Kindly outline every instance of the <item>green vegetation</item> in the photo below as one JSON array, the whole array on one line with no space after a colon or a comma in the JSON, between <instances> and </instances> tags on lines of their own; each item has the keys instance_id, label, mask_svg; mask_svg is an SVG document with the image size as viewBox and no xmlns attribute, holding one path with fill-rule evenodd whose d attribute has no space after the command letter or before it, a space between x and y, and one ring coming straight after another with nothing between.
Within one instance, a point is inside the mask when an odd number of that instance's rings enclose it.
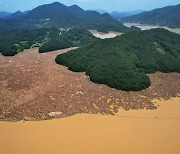
<instances>
[{"instance_id":1,"label":"green vegetation","mask_svg":"<svg viewBox=\"0 0 180 154\"><path fill-rule=\"evenodd\" d=\"M24 49L28 49L32 47L40 47L39 52L45 52L62 49L75 46L80 46L85 43L86 43L95 38L89 31L81 29L71 29L68 31L62 31L56 28L46 29L48 28L42 28L44 29L20 30L16 30L0 31L0 53L5 56L13 56L18 53L24 50Z\"/></svg>"},{"instance_id":2,"label":"green vegetation","mask_svg":"<svg viewBox=\"0 0 180 154\"><path fill-rule=\"evenodd\" d=\"M14 29L24 29L45 28L53 28L51 27L60 28L64 28L66 29L71 28L92 29L96 29L99 31L109 31L109 30L121 32L126 32L132 30L136 30L139 28L129 28L124 26L121 22L114 19L108 14L106 13L102 15L95 11L86 11L79 7L80 6L74 5L69 7L57 2L55 2L55 3L42 5L29 11L28 13L24 14L21 12L17 12L5 19L0 19L0 28L1 30Z\"/></svg>"},{"instance_id":3,"label":"green vegetation","mask_svg":"<svg viewBox=\"0 0 180 154\"><path fill-rule=\"evenodd\" d=\"M145 74L149 73L153 73L157 71L166 72L180 72L180 35L173 33L163 29L151 29L153 30L143 31L129 32L118 37L112 39L98 40L92 42L79 48L74 51L70 51L61 55L57 56L56 63L66 66L71 70L77 72L86 72L86 75L90 76L90 80L101 84L105 84L111 87L127 91L138 91L146 88L150 86L150 78Z\"/></svg>"},{"instance_id":4,"label":"green vegetation","mask_svg":"<svg viewBox=\"0 0 180 154\"><path fill-rule=\"evenodd\" d=\"M129 28L122 25L118 25L110 24L108 25L103 25L95 27L96 30L97 28L97 31L101 32L105 32L106 33L110 31L123 32L136 31L140 31L141 29L137 27L133 26Z\"/></svg>"},{"instance_id":5,"label":"green vegetation","mask_svg":"<svg viewBox=\"0 0 180 154\"><path fill-rule=\"evenodd\" d=\"M49 40L40 47L39 50L40 53L47 52L51 51L58 50L70 47L75 47L83 45L83 44L87 43L95 38L90 32L86 30L73 28L67 31L63 31L58 35L53 37L53 38Z\"/></svg>"},{"instance_id":6,"label":"green vegetation","mask_svg":"<svg viewBox=\"0 0 180 154\"><path fill-rule=\"evenodd\" d=\"M132 16L126 17L123 19L122 20L126 22L136 22L155 25L167 26L173 28L180 28L180 4L178 5L173 6L169 6L162 8L157 9L150 11L145 12Z\"/></svg>"},{"instance_id":7,"label":"green vegetation","mask_svg":"<svg viewBox=\"0 0 180 154\"><path fill-rule=\"evenodd\" d=\"M13 56L19 52L29 48L34 44L39 41L40 41L44 40L49 31L55 31L52 29L42 29L26 30L22 29L24 30L16 30L0 31L0 53L5 56Z\"/></svg>"},{"instance_id":8,"label":"green vegetation","mask_svg":"<svg viewBox=\"0 0 180 154\"><path fill-rule=\"evenodd\" d=\"M162 46L155 42L154 43L154 44L158 52L162 54L165 54L165 52Z\"/></svg>"}]
</instances>

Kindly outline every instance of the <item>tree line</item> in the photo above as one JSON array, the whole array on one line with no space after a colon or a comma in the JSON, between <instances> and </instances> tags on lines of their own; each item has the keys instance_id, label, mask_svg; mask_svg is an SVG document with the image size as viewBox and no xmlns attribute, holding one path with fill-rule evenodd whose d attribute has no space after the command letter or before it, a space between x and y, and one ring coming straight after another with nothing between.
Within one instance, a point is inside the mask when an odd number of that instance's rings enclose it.
<instances>
[{"instance_id":1,"label":"tree line","mask_svg":"<svg viewBox=\"0 0 180 154\"><path fill-rule=\"evenodd\" d=\"M163 29L152 29L154 30L143 31L139 31L129 32L115 38L102 40L97 40L85 45L78 49L74 51L70 51L61 55L58 55L56 59L56 63L66 66L70 70L77 72L86 72L86 75L90 76L90 80L101 84L105 84L111 87L127 91L138 91L146 88L150 86L151 84L149 77L146 75L149 73L153 73L157 71L166 72L180 72L180 35L173 33Z\"/></svg>"}]
</instances>

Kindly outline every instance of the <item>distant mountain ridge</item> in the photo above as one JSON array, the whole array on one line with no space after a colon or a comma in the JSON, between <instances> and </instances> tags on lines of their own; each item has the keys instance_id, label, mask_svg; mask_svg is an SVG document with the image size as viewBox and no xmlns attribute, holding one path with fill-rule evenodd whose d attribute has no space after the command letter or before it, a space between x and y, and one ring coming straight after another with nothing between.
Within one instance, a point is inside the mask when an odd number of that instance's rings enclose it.
<instances>
[{"instance_id":1,"label":"distant mountain ridge","mask_svg":"<svg viewBox=\"0 0 180 154\"><path fill-rule=\"evenodd\" d=\"M28 18L33 19L50 18L66 18L68 16L70 18L75 18L74 16L65 5L61 4L62 3L54 2L56 3L42 5L35 8L28 12L23 18L28 19Z\"/></svg>"},{"instance_id":2,"label":"distant mountain ridge","mask_svg":"<svg viewBox=\"0 0 180 154\"><path fill-rule=\"evenodd\" d=\"M121 12L115 11L111 12L110 15L116 19L121 19L121 18L130 16L142 13L142 12L146 12L143 10L136 10L134 11Z\"/></svg>"},{"instance_id":3,"label":"distant mountain ridge","mask_svg":"<svg viewBox=\"0 0 180 154\"><path fill-rule=\"evenodd\" d=\"M12 14L12 13L7 12L3 11L1 11L0 14L0 18L5 18Z\"/></svg>"},{"instance_id":4,"label":"distant mountain ridge","mask_svg":"<svg viewBox=\"0 0 180 154\"><path fill-rule=\"evenodd\" d=\"M23 15L24 17L24 13L20 11L16 11L18 12L13 13L6 17L8 19L21 18Z\"/></svg>"},{"instance_id":5,"label":"distant mountain ridge","mask_svg":"<svg viewBox=\"0 0 180 154\"><path fill-rule=\"evenodd\" d=\"M143 13L136 15L124 18L123 17L123 21L128 22L136 22L148 24L152 24L165 26L176 27L180 27L180 4L173 6L169 6L152 10L153 11L147 11Z\"/></svg>"},{"instance_id":6,"label":"distant mountain ridge","mask_svg":"<svg viewBox=\"0 0 180 154\"><path fill-rule=\"evenodd\" d=\"M114 30L119 31L127 31L130 29L126 27L122 24L122 23L116 20L108 14L107 13L103 14L101 14L95 11L86 11L76 5L73 5L69 7L62 4L58 2L55 2L51 4L47 4L39 6L25 13L19 11L12 14L6 19L0 19L0 29L21 29L26 28L24 29L39 28L48 28L52 27L63 28L68 28L73 27L91 29L98 29L102 31Z\"/></svg>"},{"instance_id":7,"label":"distant mountain ridge","mask_svg":"<svg viewBox=\"0 0 180 154\"><path fill-rule=\"evenodd\" d=\"M95 9L91 11L95 11L101 14L108 13L108 11L101 9Z\"/></svg>"},{"instance_id":8,"label":"distant mountain ridge","mask_svg":"<svg viewBox=\"0 0 180 154\"><path fill-rule=\"evenodd\" d=\"M124 12L114 11L110 12L105 10L99 9L96 9L92 11L95 11L101 14L107 13L112 16L112 17L116 19L120 19L124 17L130 16L142 13L142 12L146 12L144 10L140 10L128 11Z\"/></svg>"}]
</instances>

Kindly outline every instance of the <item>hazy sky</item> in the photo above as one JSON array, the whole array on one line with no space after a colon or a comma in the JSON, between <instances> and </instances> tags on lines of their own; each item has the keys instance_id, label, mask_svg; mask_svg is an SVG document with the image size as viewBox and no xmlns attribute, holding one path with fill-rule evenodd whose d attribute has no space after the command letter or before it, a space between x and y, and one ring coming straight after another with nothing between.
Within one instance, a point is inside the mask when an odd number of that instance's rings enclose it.
<instances>
[{"instance_id":1,"label":"hazy sky","mask_svg":"<svg viewBox=\"0 0 180 154\"><path fill-rule=\"evenodd\" d=\"M24 11L27 10L34 8L42 4L52 3L53 2L57 1L69 6L70 5L76 4L86 10L89 9L104 9L110 11L115 11L113 10L120 11L124 11L139 10L137 9L144 10L151 10L155 8L162 7L170 5L173 5L180 4L180 0L0 0L0 11L5 11L14 12L18 10Z\"/></svg>"}]
</instances>

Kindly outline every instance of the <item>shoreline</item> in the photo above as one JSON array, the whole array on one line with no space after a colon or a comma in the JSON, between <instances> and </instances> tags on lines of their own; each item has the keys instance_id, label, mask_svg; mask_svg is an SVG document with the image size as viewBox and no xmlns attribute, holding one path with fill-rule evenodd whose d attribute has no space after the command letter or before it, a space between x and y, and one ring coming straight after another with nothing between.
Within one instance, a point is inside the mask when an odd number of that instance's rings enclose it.
<instances>
[{"instance_id":1,"label":"shoreline","mask_svg":"<svg viewBox=\"0 0 180 154\"><path fill-rule=\"evenodd\" d=\"M169 99L180 94L180 73L162 73L158 72L153 74L149 74L152 84L149 88L138 92L128 92L114 89L102 84L97 84L90 81L88 76L83 73L80 73L69 71L66 67L56 64L54 60L57 55L68 51L74 48L65 49L57 51L41 54L38 53L37 48L33 49L30 49L20 53L13 57L6 57L0 56L0 69L2 73L0 80L0 119L8 121L19 121L23 120L27 121L40 120L44 120L68 117L80 113L114 115L118 113L118 109L122 108L125 110L151 109L152 110L158 108L154 102L153 104L153 99Z\"/></svg>"},{"instance_id":2,"label":"shoreline","mask_svg":"<svg viewBox=\"0 0 180 154\"><path fill-rule=\"evenodd\" d=\"M170 31L175 33L180 34L180 28L170 28L166 26L152 25L147 24L135 23L123 23L124 25L128 27L135 26L141 29L142 30L146 30L158 28L163 28Z\"/></svg>"},{"instance_id":3,"label":"shoreline","mask_svg":"<svg viewBox=\"0 0 180 154\"><path fill-rule=\"evenodd\" d=\"M173 116L180 106L179 98L177 98L166 101L162 101L160 106L157 110L151 111L146 110L132 111L123 111L129 116L133 115L136 117L140 115L144 117L151 115L152 119L136 118L131 118L107 115L84 114L80 114L67 118L44 121L22 122L22 121L14 123L10 122L0 122L0 134L1 138L0 143L0 153L15 154L23 153L30 154L38 154L40 153L47 154L51 153L56 154L62 153L95 154L124 153L129 154L157 154L161 153L166 154L172 153L175 154L179 154L180 149L179 145L180 137L179 131L180 127L180 119L160 119L154 117L155 113L160 116L164 115ZM176 112L178 117L180 117L180 112Z\"/></svg>"},{"instance_id":4,"label":"shoreline","mask_svg":"<svg viewBox=\"0 0 180 154\"><path fill-rule=\"evenodd\" d=\"M71 118L74 116L79 116L77 115L81 116L86 115L92 116L90 115L95 116L95 115L100 116L110 116L123 118L138 119L154 119L158 120L159 118L159 120L164 119L174 120L176 119L180 120L180 115L178 118L158 117L157 116L151 117L145 117L147 118L139 117L136 116L136 117L126 115L122 115L122 113L125 114L129 112L133 113L137 112L141 113L141 112L145 113L150 111L154 112L155 110L155 112L161 108L161 104L163 106L164 104L162 103L164 103L175 100L176 102L176 98L179 103L180 106L180 94L175 97L173 97L169 99L164 99L163 101L163 98L158 99L154 99L153 101L154 103L157 107L158 108L151 110L153 109L136 109L124 110L123 108L119 108L117 113L115 115L111 115L96 113L79 113L65 117L57 118L48 119L44 120L31 120L33 121L29 120L12 121L4 120L0 120L0 123L21 123L21 122L25 123L28 122L26 123L33 122L42 122L56 120Z\"/></svg>"},{"instance_id":5,"label":"shoreline","mask_svg":"<svg viewBox=\"0 0 180 154\"><path fill-rule=\"evenodd\" d=\"M108 33L103 32L99 32L96 30L89 30L89 32L90 32L96 37L101 39L105 39L114 38L114 37L122 35L123 33L113 31L109 31Z\"/></svg>"}]
</instances>

